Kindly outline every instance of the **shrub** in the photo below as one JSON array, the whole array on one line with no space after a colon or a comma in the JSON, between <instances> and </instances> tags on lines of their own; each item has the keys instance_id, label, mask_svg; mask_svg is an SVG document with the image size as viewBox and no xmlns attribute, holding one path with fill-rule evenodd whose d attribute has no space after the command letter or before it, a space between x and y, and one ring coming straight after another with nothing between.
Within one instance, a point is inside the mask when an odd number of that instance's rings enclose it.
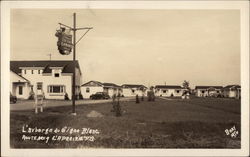
<instances>
[{"instance_id":1,"label":"shrub","mask_svg":"<svg viewBox=\"0 0 250 157\"><path fill-rule=\"evenodd\" d=\"M113 105L113 109L110 111L113 112L114 111L115 112L115 116L118 117L122 115L120 103L120 99L119 101L120 97L120 94L118 94L117 98L116 95L113 95L113 99L112 103Z\"/></svg>"},{"instance_id":2,"label":"shrub","mask_svg":"<svg viewBox=\"0 0 250 157\"><path fill-rule=\"evenodd\" d=\"M30 91L28 99L30 100L34 100L34 92L32 91Z\"/></svg>"},{"instance_id":3,"label":"shrub","mask_svg":"<svg viewBox=\"0 0 250 157\"><path fill-rule=\"evenodd\" d=\"M69 100L68 94L66 93L65 92L64 100Z\"/></svg>"},{"instance_id":4,"label":"shrub","mask_svg":"<svg viewBox=\"0 0 250 157\"><path fill-rule=\"evenodd\" d=\"M144 95L142 95L141 100L142 101L144 101Z\"/></svg>"},{"instance_id":5,"label":"shrub","mask_svg":"<svg viewBox=\"0 0 250 157\"><path fill-rule=\"evenodd\" d=\"M148 91L147 96L148 94L148 101L155 101L155 96L153 91Z\"/></svg>"},{"instance_id":6,"label":"shrub","mask_svg":"<svg viewBox=\"0 0 250 157\"><path fill-rule=\"evenodd\" d=\"M140 103L139 98L138 94L137 96L136 94L136 103Z\"/></svg>"},{"instance_id":7,"label":"shrub","mask_svg":"<svg viewBox=\"0 0 250 157\"><path fill-rule=\"evenodd\" d=\"M79 95L79 99L82 100L83 100L83 96L80 91Z\"/></svg>"}]
</instances>

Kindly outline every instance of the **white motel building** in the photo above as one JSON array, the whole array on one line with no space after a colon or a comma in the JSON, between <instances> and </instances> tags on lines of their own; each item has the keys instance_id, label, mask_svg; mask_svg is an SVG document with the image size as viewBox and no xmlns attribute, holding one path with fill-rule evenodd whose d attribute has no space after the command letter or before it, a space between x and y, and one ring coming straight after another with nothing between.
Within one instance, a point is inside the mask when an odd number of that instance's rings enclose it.
<instances>
[{"instance_id":1,"label":"white motel building","mask_svg":"<svg viewBox=\"0 0 250 157\"><path fill-rule=\"evenodd\" d=\"M218 94L222 92L222 88L224 87L220 86L196 86L195 89L197 98L198 97L205 97L210 96L214 94Z\"/></svg>"},{"instance_id":2,"label":"white motel building","mask_svg":"<svg viewBox=\"0 0 250 157\"><path fill-rule=\"evenodd\" d=\"M146 96L147 94L147 87L143 85L137 84L123 84L122 87L122 93L124 97L129 97L138 95L139 96Z\"/></svg>"},{"instance_id":3,"label":"white motel building","mask_svg":"<svg viewBox=\"0 0 250 157\"><path fill-rule=\"evenodd\" d=\"M225 87L222 89L223 96L229 98L239 98L237 99L241 98L241 86L239 85L229 85Z\"/></svg>"},{"instance_id":4,"label":"white motel building","mask_svg":"<svg viewBox=\"0 0 250 157\"><path fill-rule=\"evenodd\" d=\"M184 89L180 86L176 85L156 85L155 88L155 94L156 96L169 97L181 97L183 93Z\"/></svg>"},{"instance_id":5,"label":"white motel building","mask_svg":"<svg viewBox=\"0 0 250 157\"><path fill-rule=\"evenodd\" d=\"M81 92L83 96L83 98L88 99L89 99L92 94L96 94L97 92L101 92L105 93L111 97L115 94L118 95L118 93L122 94L122 90L121 87L113 83L102 83L98 81L92 81L94 80L90 81L86 83L81 86Z\"/></svg>"},{"instance_id":6,"label":"white motel building","mask_svg":"<svg viewBox=\"0 0 250 157\"><path fill-rule=\"evenodd\" d=\"M37 61L10 61L10 90L11 94L16 96L19 99L28 99L32 91L36 89L43 89L45 95L45 99L64 99L66 92L70 100L72 96L72 89L74 62L67 60L45 60ZM75 68L76 84L76 95L79 95L80 91L80 86L82 81L81 78L81 72L80 67L78 61L75 61L76 69Z\"/></svg>"}]
</instances>

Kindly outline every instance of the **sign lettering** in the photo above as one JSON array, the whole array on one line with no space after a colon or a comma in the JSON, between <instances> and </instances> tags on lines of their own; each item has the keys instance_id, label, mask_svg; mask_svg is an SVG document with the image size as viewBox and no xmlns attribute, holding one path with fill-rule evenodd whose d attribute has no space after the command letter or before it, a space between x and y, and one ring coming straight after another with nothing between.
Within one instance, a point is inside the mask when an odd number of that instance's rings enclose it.
<instances>
[{"instance_id":1,"label":"sign lettering","mask_svg":"<svg viewBox=\"0 0 250 157\"><path fill-rule=\"evenodd\" d=\"M72 43L72 35L68 33L65 32L65 28L62 28L58 30L57 31L55 35L57 37L58 37L57 45L58 47L59 53L63 55L69 55L72 49L73 44Z\"/></svg>"}]
</instances>

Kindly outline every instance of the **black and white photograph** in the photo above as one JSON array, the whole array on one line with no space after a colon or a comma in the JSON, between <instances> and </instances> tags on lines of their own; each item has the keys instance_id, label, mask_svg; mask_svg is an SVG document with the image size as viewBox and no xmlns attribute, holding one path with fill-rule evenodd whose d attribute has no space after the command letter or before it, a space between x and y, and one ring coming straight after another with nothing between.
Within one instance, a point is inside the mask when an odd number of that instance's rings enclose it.
<instances>
[{"instance_id":1,"label":"black and white photograph","mask_svg":"<svg viewBox=\"0 0 250 157\"><path fill-rule=\"evenodd\" d=\"M60 156L109 155L128 156L137 154L146 156L189 155L213 156L219 153L231 156L247 156L249 152L249 1L229 1L225 2L205 1L198 2L184 1L180 2L162 1L155 2L149 1L138 1L134 3L130 1L107 2L103 1L49 2L38 1L22 2L10 2L4 1L1 6L1 131L1 144L3 156Z\"/></svg>"}]
</instances>

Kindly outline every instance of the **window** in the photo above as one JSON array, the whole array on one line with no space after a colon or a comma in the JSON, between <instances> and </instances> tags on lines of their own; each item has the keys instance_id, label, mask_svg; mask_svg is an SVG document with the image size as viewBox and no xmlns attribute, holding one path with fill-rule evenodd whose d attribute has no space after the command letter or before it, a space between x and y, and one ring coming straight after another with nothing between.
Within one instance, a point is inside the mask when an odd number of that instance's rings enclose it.
<instances>
[{"instance_id":1,"label":"window","mask_svg":"<svg viewBox=\"0 0 250 157\"><path fill-rule=\"evenodd\" d=\"M166 90L163 90L163 93L166 93Z\"/></svg>"},{"instance_id":2,"label":"window","mask_svg":"<svg viewBox=\"0 0 250 157\"><path fill-rule=\"evenodd\" d=\"M31 74L33 74L33 70L31 70Z\"/></svg>"},{"instance_id":3,"label":"window","mask_svg":"<svg viewBox=\"0 0 250 157\"><path fill-rule=\"evenodd\" d=\"M23 87L21 86L19 86L19 95L22 95L23 93Z\"/></svg>"},{"instance_id":4,"label":"window","mask_svg":"<svg viewBox=\"0 0 250 157\"><path fill-rule=\"evenodd\" d=\"M40 74L40 70L38 70L38 74Z\"/></svg>"},{"instance_id":5,"label":"window","mask_svg":"<svg viewBox=\"0 0 250 157\"><path fill-rule=\"evenodd\" d=\"M205 91L200 91L203 93L205 93Z\"/></svg>"},{"instance_id":6,"label":"window","mask_svg":"<svg viewBox=\"0 0 250 157\"><path fill-rule=\"evenodd\" d=\"M90 92L90 88L86 88L86 93L89 93Z\"/></svg>"},{"instance_id":7,"label":"window","mask_svg":"<svg viewBox=\"0 0 250 157\"><path fill-rule=\"evenodd\" d=\"M26 70L24 70L24 74L26 74Z\"/></svg>"},{"instance_id":8,"label":"window","mask_svg":"<svg viewBox=\"0 0 250 157\"><path fill-rule=\"evenodd\" d=\"M50 85L52 86L48 86L48 92L51 93L64 93L64 89L65 91L64 87L66 86L58 85Z\"/></svg>"},{"instance_id":9,"label":"window","mask_svg":"<svg viewBox=\"0 0 250 157\"><path fill-rule=\"evenodd\" d=\"M132 89L132 93L136 92L134 91L136 90Z\"/></svg>"},{"instance_id":10,"label":"window","mask_svg":"<svg viewBox=\"0 0 250 157\"><path fill-rule=\"evenodd\" d=\"M55 73L54 75L55 77L59 77L59 73Z\"/></svg>"},{"instance_id":11,"label":"window","mask_svg":"<svg viewBox=\"0 0 250 157\"><path fill-rule=\"evenodd\" d=\"M175 91L178 93L181 91L177 90Z\"/></svg>"},{"instance_id":12,"label":"window","mask_svg":"<svg viewBox=\"0 0 250 157\"><path fill-rule=\"evenodd\" d=\"M37 82L37 89L42 89L42 87L43 83L41 82Z\"/></svg>"}]
</instances>

